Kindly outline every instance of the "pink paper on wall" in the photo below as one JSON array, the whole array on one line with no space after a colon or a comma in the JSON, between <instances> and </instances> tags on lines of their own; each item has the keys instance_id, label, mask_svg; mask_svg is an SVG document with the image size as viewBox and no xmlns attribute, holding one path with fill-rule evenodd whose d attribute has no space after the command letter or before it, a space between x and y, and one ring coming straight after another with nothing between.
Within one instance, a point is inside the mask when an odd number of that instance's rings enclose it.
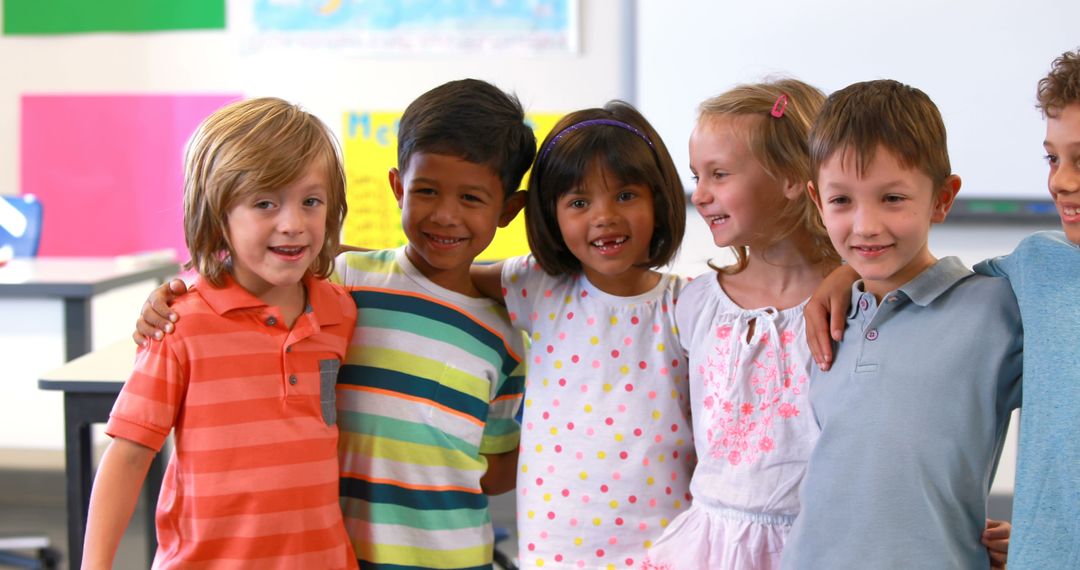
<instances>
[{"instance_id":1,"label":"pink paper on wall","mask_svg":"<svg viewBox=\"0 0 1080 570\"><path fill-rule=\"evenodd\" d=\"M25 95L21 102L21 194L36 194L45 208L39 256L108 256L174 248L181 262L188 259L182 229L183 155L185 144L199 123L220 106L240 98L239 94L202 95Z\"/></svg>"}]
</instances>

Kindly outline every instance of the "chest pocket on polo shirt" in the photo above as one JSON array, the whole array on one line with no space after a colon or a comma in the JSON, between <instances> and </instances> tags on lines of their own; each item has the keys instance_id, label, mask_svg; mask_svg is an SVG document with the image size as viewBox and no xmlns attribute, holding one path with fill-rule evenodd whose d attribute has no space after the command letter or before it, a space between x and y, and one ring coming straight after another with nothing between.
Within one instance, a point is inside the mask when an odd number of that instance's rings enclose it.
<instances>
[{"instance_id":1,"label":"chest pocket on polo shirt","mask_svg":"<svg viewBox=\"0 0 1080 570\"><path fill-rule=\"evenodd\" d=\"M338 374L340 367L340 361L336 359L327 359L323 360L319 360L320 382L320 405L322 414L324 421L328 426L333 425L336 421L336 386Z\"/></svg>"}]
</instances>

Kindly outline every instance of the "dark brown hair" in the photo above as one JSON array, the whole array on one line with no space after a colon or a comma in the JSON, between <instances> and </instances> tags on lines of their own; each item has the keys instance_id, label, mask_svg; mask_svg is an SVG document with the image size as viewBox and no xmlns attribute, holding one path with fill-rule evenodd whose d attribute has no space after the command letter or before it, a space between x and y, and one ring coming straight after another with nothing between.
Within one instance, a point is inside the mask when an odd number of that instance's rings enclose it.
<instances>
[{"instance_id":1,"label":"dark brown hair","mask_svg":"<svg viewBox=\"0 0 1080 570\"><path fill-rule=\"evenodd\" d=\"M529 245L539 265L550 275L572 275L582 272L582 265L565 243L558 225L556 207L559 198L581 184L597 162L624 184L640 184L652 190L654 207L654 229L648 252L649 258L643 265L653 268L668 264L677 252L685 229L685 192L671 157L656 131L634 107L622 101L611 101L602 108L585 109L568 114L555 125L543 143L529 180L526 209L526 226ZM553 145L552 139L571 126L592 119L612 120L627 124L638 130L651 144L630 130L617 126L598 124L563 133Z\"/></svg>"},{"instance_id":2,"label":"dark brown hair","mask_svg":"<svg viewBox=\"0 0 1080 570\"><path fill-rule=\"evenodd\" d=\"M1037 91L1038 108L1043 112L1044 116L1053 118L1057 116L1063 108L1071 104L1080 103L1080 50L1066 52L1054 60L1048 75L1039 81Z\"/></svg>"}]
</instances>

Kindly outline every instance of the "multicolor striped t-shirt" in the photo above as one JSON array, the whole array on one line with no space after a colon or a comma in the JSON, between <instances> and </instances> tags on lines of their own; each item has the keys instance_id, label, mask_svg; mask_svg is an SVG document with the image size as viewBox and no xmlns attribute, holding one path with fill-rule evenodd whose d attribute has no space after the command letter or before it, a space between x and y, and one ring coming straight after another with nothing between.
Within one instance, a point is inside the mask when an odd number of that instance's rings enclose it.
<instances>
[{"instance_id":1,"label":"multicolor striped t-shirt","mask_svg":"<svg viewBox=\"0 0 1080 570\"><path fill-rule=\"evenodd\" d=\"M293 569L298 568L357 568L338 504L334 386L355 320L355 308L344 291L322 280L305 278L309 308L288 329L278 308L267 305L228 278L224 287L214 288L200 278L189 293L179 298L172 307L183 319L176 332L139 350L133 372L114 406L105 432L159 451L168 433L175 429L175 450L165 474L156 512L156 529L159 545L152 567Z\"/></svg>"},{"instance_id":2,"label":"multicolor striped t-shirt","mask_svg":"<svg viewBox=\"0 0 1080 570\"><path fill-rule=\"evenodd\" d=\"M338 423L340 430L341 503L345 519L361 568L382 569L417 568L444 569L490 568L492 560L492 531L487 499L479 484L487 466L483 454L500 454L516 449L521 428L513 418L521 402L524 370L520 335L512 330L505 309L493 301L468 297L442 288L423 276L400 249L365 253L347 253L338 257L334 279L345 286L357 304L358 320L338 386Z\"/></svg>"}]
</instances>

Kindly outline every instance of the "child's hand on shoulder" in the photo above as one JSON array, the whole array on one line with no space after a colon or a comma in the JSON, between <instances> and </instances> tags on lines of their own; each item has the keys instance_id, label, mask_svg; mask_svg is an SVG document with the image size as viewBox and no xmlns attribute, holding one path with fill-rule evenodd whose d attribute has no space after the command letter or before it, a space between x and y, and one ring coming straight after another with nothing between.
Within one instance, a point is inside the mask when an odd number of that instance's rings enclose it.
<instances>
[{"instance_id":1,"label":"child's hand on shoulder","mask_svg":"<svg viewBox=\"0 0 1080 570\"><path fill-rule=\"evenodd\" d=\"M140 317L136 322L136 329L132 337L135 343L141 346L147 344L150 338L161 340L165 334L173 332L175 323L180 318L169 308L176 298L187 292L187 285L181 279L174 279L169 282L161 285L152 292L144 304Z\"/></svg>"}]
</instances>

